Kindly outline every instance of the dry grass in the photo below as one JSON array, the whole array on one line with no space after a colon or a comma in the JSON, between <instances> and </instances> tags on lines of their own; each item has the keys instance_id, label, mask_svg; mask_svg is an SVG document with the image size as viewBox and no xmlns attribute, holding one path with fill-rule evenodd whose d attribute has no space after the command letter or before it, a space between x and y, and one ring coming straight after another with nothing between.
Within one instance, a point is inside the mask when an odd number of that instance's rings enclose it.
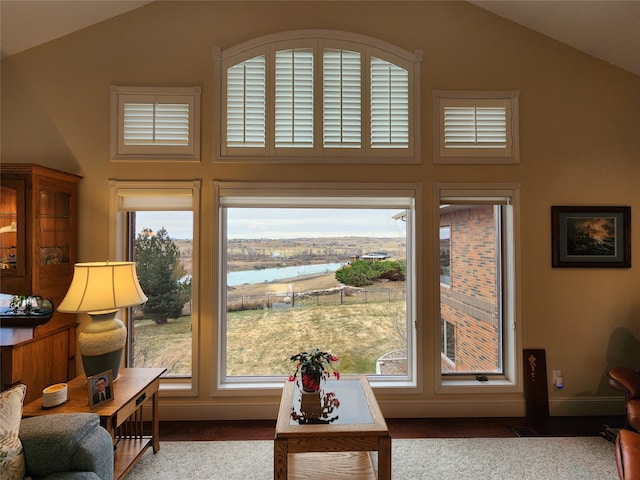
<instances>
[{"instance_id":1,"label":"dry grass","mask_svg":"<svg viewBox=\"0 0 640 480\"><path fill-rule=\"evenodd\" d=\"M293 367L288 357L299 351L315 348L331 352L339 357L338 369L342 373L375 373L375 360L386 353L404 347L402 339L396 332L395 325L404 322L404 302L386 302L374 304L319 306L258 311L236 312L228 315L227 346L227 374L232 375L251 375L290 374Z\"/></svg>"},{"instance_id":2,"label":"dry grass","mask_svg":"<svg viewBox=\"0 0 640 480\"><path fill-rule=\"evenodd\" d=\"M227 295L230 297L249 296L259 296L271 294L280 294L287 293L291 290L298 292L303 292L313 290L320 290L333 288L340 285L335 277L335 273L323 273L298 277L276 281L257 284L248 284L230 287L229 286Z\"/></svg>"},{"instance_id":3,"label":"dry grass","mask_svg":"<svg viewBox=\"0 0 640 480\"><path fill-rule=\"evenodd\" d=\"M312 301L300 302L293 307L229 312L227 330L227 374L232 375L285 375L293 372L289 357L296 352L314 347L328 351L342 358L338 365L340 373L375 373L375 360L388 352L404 348L405 306L404 301L371 301L376 295L360 293L345 300L345 304L327 304L322 302L336 302L331 296L317 298ZM135 365L139 367L165 367L171 375L191 375L191 316L185 316L159 326L150 320L136 320L134 341ZM229 297L251 297L332 289L340 285L333 273L299 277L272 282L231 287L228 292ZM404 291L405 282L391 282L385 281L371 287Z\"/></svg>"},{"instance_id":4,"label":"dry grass","mask_svg":"<svg viewBox=\"0 0 640 480\"><path fill-rule=\"evenodd\" d=\"M314 347L328 351L340 357L338 368L341 373L375 373L375 360L388 352L405 347L403 339L398 333L398 325L404 326L405 310L404 302L384 302L351 305L315 306L233 312L228 314L227 345L227 374L240 376L255 375L287 375L293 372L289 357L296 352ZM191 340L190 317L182 317L165 325L157 325L149 320L136 321L135 338L136 366L164 366L173 375L191 375L191 357L184 352L191 352Z\"/></svg>"},{"instance_id":5,"label":"dry grass","mask_svg":"<svg viewBox=\"0 0 640 480\"><path fill-rule=\"evenodd\" d=\"M192 371L191 360L192 341L191 328L191 316L171 320L166 324L157 324L151 320L136 320L135 325L134 348L134 362L136 367L165 367L171 375L185 375L190 376Z\"/></svg>"}]
</instances>

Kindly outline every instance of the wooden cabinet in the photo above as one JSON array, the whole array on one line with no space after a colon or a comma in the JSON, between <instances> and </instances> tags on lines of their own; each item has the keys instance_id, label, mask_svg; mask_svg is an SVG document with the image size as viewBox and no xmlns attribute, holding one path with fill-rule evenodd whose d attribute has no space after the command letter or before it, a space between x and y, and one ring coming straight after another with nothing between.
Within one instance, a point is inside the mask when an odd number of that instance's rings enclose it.
<instances>
[{"instance_id":1,"label":"wooden cabinet","mask_svg":"<svg viewBox=\"0 0 640 480\"><path fill-rule=\"evenodd\" d=\"M49 168L31 164L1 164L0 169L0 293L15 295L38 295L53 302L54 312L50 320L39 326L21 326L19 322L0 328L1 352L1 380L3 389L16 383L24 383L28 387L25 403L39 397L44 387L75 377L75 347L77 320L75 315L57 312L56 307L65 296L73 275L73 267L77 260L77 185L81 177Z\"/></svg>"}]
</instances>

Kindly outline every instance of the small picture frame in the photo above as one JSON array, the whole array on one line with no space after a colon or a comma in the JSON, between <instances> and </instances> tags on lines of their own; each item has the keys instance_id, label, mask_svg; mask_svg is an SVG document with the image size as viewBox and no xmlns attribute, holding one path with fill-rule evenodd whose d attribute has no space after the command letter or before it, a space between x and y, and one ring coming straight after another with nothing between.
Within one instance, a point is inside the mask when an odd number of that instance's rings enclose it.
<instances>
[{"instance_id":1,"label":"small picture frame","mask_svg":"<svg viewBox=\"0 0 640 480\"><path fill-rule=\"evenodd\" d=\"M552 268L631 268L631 206L552 206Z\"/></svg>"},{"instance_id":2,"label":"small picture frame","mask_svg":"<svg viewBox=\"0 0 640 480\"><path fill-rule=\"evenodd\" d=\"M88 399L89 407L94 407L114 399L114 391L112 370L107 370L107 371L91 376L87 378L88 392Z\"/></svg>"}]
</instances>

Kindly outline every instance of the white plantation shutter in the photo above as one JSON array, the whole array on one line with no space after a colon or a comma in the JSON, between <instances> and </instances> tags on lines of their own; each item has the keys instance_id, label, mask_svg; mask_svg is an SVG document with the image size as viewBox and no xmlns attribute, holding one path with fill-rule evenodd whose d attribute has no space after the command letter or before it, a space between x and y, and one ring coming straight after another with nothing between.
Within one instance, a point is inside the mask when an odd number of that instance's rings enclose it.
<instances>
[{"instance_id":1,"label":"white plantation shutter","mask_svg":"<svg viewBox=\"0 0 640 480\"><path fill-rule=\"evenodd\" d=\"M436 151L436 162L465 163L518 163L518 93L514 91L498 92L472 92L434 91L434 107L436 111L436 126L439 145Z\"/></svg>"},{"instance_id":2,"label":"white plantation shutter","mask_svg":"<svg viewBox=\"0 0 640 480\"><path fill-rule=\"evenodd\" d=\"M189 103L172 103L124 103L124 145L189 145L190 107Z\"/></svg>"},{"instance_id":3,"label":"white plantation shutter","mask_svg":"<svg viewBox=\"0 0 640 480\"><path fill-rule=\"evenodd\" d=\"M133 87L111 86L111 159L199 159L200 125L200 87Z\"/></svg>"},{"instance_id":4,"label":"white plantation shutter","mask_svg":"<svg viewBox=\"0 0 640 480\"><path fill-rule=\"evenodd\" d=\"M507 144L506 113L505 107L451 107L444 107L444 138L445 148L505 148Z\"/></svg>"},{"instance_id":5,"label":"white plantation shutter","mask_svg":"<svg viewBox=\"0 0 640 480\"><path fill-rule=\"evenodd\" d=\"M323 143L324 147L346 148L361 148L361 98L362 94L361 65L361 56L359 52L337 49L325 49L323 53Z\"/></svg>"},{"instance_id":6,"label":"white plantation shutter","mask_svg":"<svg viewBox=\"0 0 640 480\"><path fill-rule=\"evenodd\" d=\"M384 60L371 56L371 148L407 148L409 144L409 78L407 70Z\"/></svg>"},{"instance_id":7,"label":"white plantation shutter","mask_svg":"<svg viewBox=\"0 0 640 480\"><path fill-rule=\"evenodd\" d=\"M264 55L260 55L230 67L227 71L227 110L226 115L227 137L227 147L265 147L266 117L265 113L266 97L266 64Z\"/></svg>"},{"instance_id":8,"label":"white plantation shutter","mask_svg":"<svg viewBox=\"0 0 640 480\"><path fill-rule=\"evenodd\" d=\"M278 50L275 55L275 147L313 147L314 103L314 84L313 80L314 72L313 64L314 60L313 50L309 48Z\"/></svg>"}]
</instances>

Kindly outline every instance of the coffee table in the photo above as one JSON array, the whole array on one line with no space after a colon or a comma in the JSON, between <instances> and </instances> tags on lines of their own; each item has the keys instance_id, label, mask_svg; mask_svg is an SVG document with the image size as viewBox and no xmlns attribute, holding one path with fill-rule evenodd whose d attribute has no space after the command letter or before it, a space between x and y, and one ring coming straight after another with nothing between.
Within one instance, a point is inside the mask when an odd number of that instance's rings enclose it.
<instances>
[{"instance_id":1,"label":"coffee table","mask_svg":"<svg viewBox=\"0 0 640 480\"><path fill-rule=\"evenodd\" d=\"M331 478L368 480L376 478L369 452L377 451L378 480L391 480L391 439L388 428L366 377L344 377L339 380L327 380L320 395L302 394L297 381L284 383L274 441L274 480L286 480L308 478ZM334 405L337 398L339 405Z\"/></svg>"},{"instance_id":2,"label":"coffee table","mask_svg":"<svg viewBox=\"0 0 640 480\"><path fill-rule=\"evenodd\" d=\"M158 403L159 377L167 370L163 368L121 368L119 377L113 384L114 399L91 408L88 404L88 389L85 376L81 375L68 382L68 402L54 408L44 409L42 403L42 397L24 406L23 413L25 417L64 413L88 412L99 415L101 424L111 435L116 449L114 453L114 479L123 480L145 451L151 446L155 454L160 449L159 434ZM144 432L142 410L144 403L151 403L151 430L150 435Z\"/></svg>"}]
</instances>

